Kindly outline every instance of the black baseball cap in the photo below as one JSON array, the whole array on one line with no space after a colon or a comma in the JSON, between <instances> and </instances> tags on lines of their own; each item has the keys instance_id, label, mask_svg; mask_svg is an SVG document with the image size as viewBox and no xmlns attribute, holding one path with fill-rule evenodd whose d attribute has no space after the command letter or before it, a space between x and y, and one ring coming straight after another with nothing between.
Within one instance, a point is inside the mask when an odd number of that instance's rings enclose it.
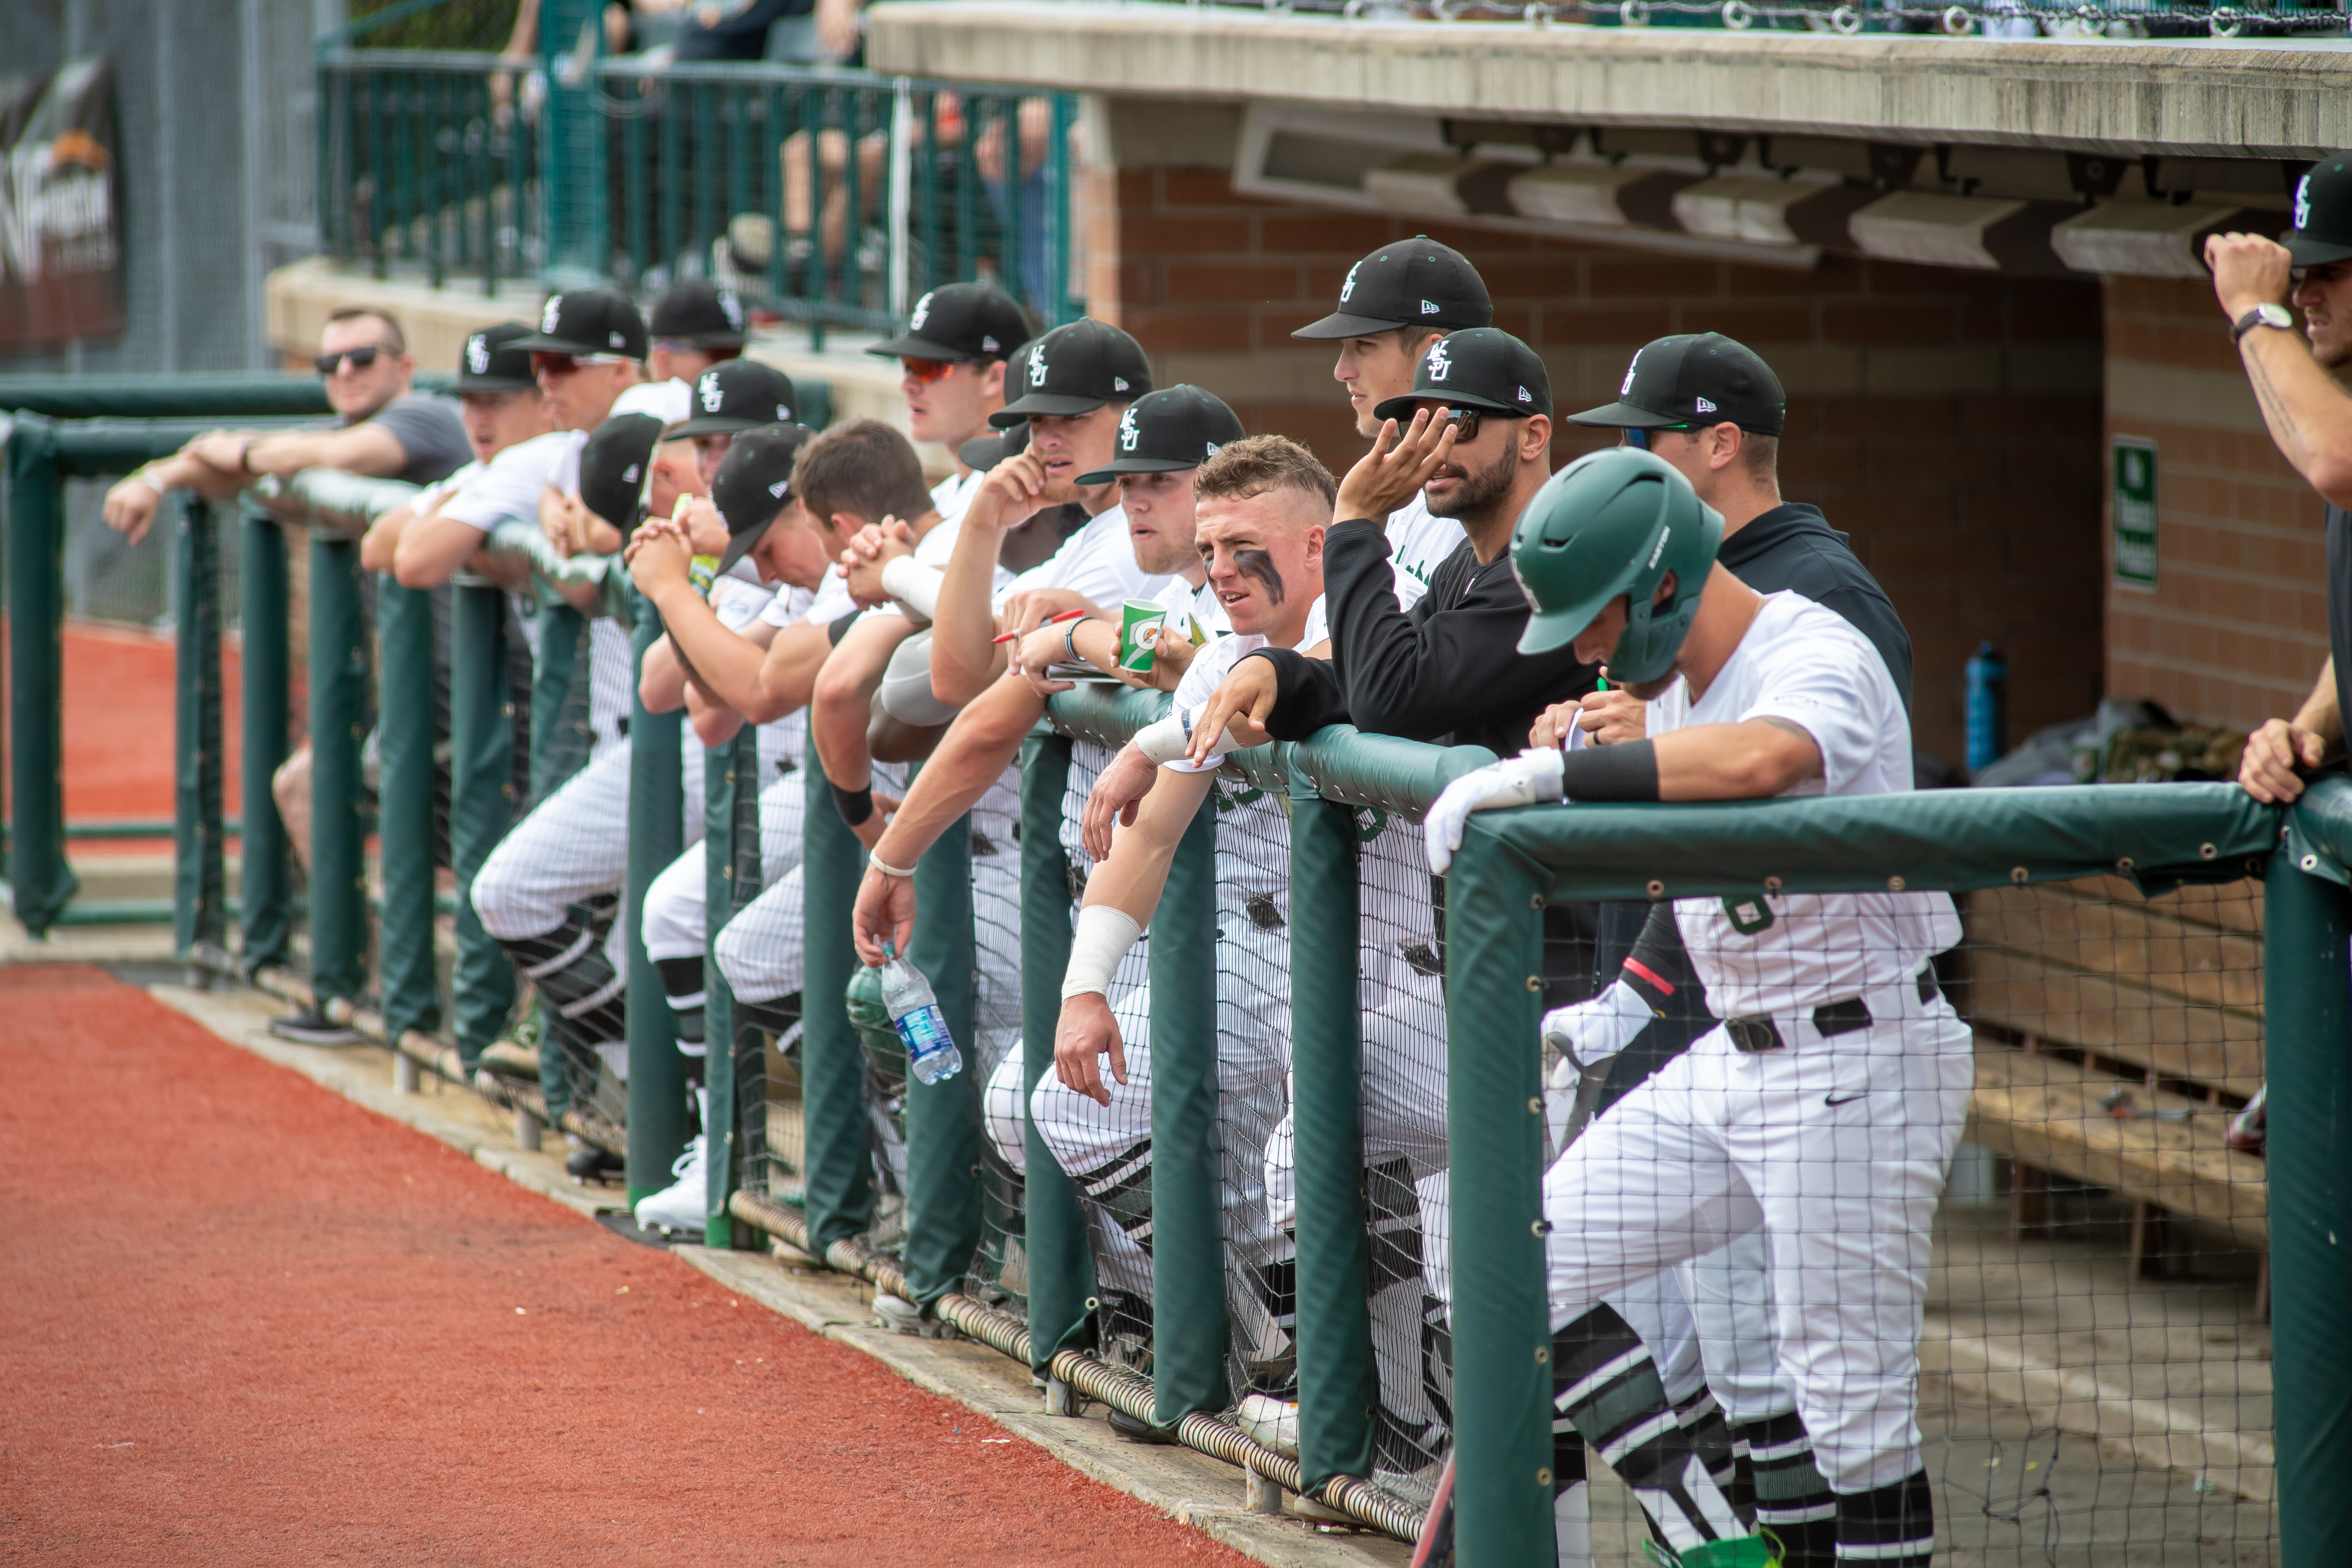
<instances>
[{"instance_id":1,"label":"black baseball cap","mask_svg":"<svg viewBox=\"0 0 2352 1568\"><path fill-rule=\"evenodd\" d=\"M798 400L795 387L785 372L762 361L739 357L706 369L693 385L690 418L670 431L672 438L702 435L730 434L762 426L792 423Z\"/></svg>"},{"instance_id":2,"label":"black baseball cap","mask_svg":"<svg viewBox=\"0 0 2352 1568\"><path fill-rule=\"evenodd\" d=\"M1194 468L1229 442L1243 439L1246 433L1231 408L1213 394L1187 383L1147 394L1129 405L1121 417L1114 460L1102 467L1079 476L1073 482L1081 486L1099 485L1122 474L1176 472Z\"/></svg>"},{"instance_id":3,"label":"black baseball cap","mask_svg":"<svg viewBox=\"0 0 2352 1568\"><path fill-rule=\"evenodd\" d=\"M1778 437L1785 423L1785 395L1777 376L1755 351L1719 333L1675 335L1656 340L1636 351L1621 386L1619 401L1568 417L1568 423L1590 427L1654 429L1729 422L1752 434Z\"/></svg>"},{"instance_id":4,"label":"black baseball cap","mask_svg":"<svg viewBox=\"0 0 2352 1568\"><path fill-rule=\"evenodd\" d=\"M2352 150L2326 155L2311 165L2295 185L2293 209L2294 225L2281 239L2296 267L2307 267L2352 258Z\"/></svg>"},{"instance_id":5,"label":"black baseball cap","mask_svg":"<svg viewBox=\"0 0 2352 1568\"><path fill-rule=\"evenodd\" d=\"M988 472L1006 458L1025 449L1028 444L1030 427L1024 420L996 434L975 437L961 444L957 450L957 457L965 466L982 473Z\"/></svg>"},{"instance_id":6,"label":"black baseball cap","mask_svg":"<svg viewBox=\"0 0 2352 1568\"><path fill-rule=\"evenodd\" d=\"M1452 332L1430 346L1417 365L1411 392L1381 402L1374 410L1375 418L1410 420L1419 402L1435 401L1453 410L1472 409L1517 416L1550 415L1552 404L1546 367L1535 351L1518 339L1496 328L1476 328Z\"/></svg>"},{"instance_id":7,"label":"black baseball cap","mask_svg":"<svg viewBox=\"0 0 2352 1568\"><path fill-rule=\"evenodd\" d=\"M655 340L678 342L707 350L740 349L746 341L744 310L736 293L698 278L677 282L656 301L649 318L650 338Z\"/></svg>"},{"instance_id":8,"label":"black baseball cap","mask_svg":"<svg viewBox=\"0 0 2352 1568\"><path fill-rule=\"evenodd\" d=\"M469 392L493 392L531 389L536 386L529 351L514 345L531 332L523 323L509 321L473 332L466 340L457 377L436 391L452 397Z\"/></svg>"},{"instance_id":9,"label":"black baseball cap","mask_svg":"<svg viewBox=\"0 0 2352 1568\"><path fill-rule=\"evenodd\" d=\"M1129 402L1153 390L1148 361L1138 341L1123 330L1088 317L1049 330L1030 343L1007 371L1007 392L1013 391L1016 379L1023 394L989 417L992 424L1002 429L1034 415L1070 416L1087 413L1113 401Z\"/></svg>"},{"instance_id":10,"label":"black baseball cap","mask_svg":"<svg viewBox=\"0 0 2352 1568\"><path fill-rule=\"evenodd\" d=\"M644 498L652 455L662 435L662 421L650 413L626 413L610 417L595 427L582 448L579 462L580 498L590 512L629 537L644 516Z\"/></svg>"},{"instance_id":11,"label":"black baseball cap","mask_svg":"<svg viewBox=\"0 0 2352 1568\"><path fill-rule=\"evenodd\" d=\"M799 450L812 434L804 428L794 425L748 431L732 441L712 477L711 497L730 538L716 569L720 576L730 570L757 542L793 497L791 482Z\"/></svg>"},{"instance_id":12,"label":"black baseball cap","mask_svg":"<svg viewBox=\"0 0 2352 1568\"><path fill-rule=\"evenodd\" d=\"M1294 339L1323 340L1359 337L1411 325L1447 331L1489 326L1494 317L1491 300L1482 279L1467 258L1450 247L1422 235L1381 247L1352 266L1341 288L1337 311L1291 333Z\"/></svg>"},{"instance_id":13,"label":"black baseball cap","mask_svg":"<svg viewBox=\"0 0 2352 1568\"><path fill-rule=\"evenodd\" d=\"M607 289L580 289L550 296L543 308L538 332L517 340L514 346L527 351L585 356L605 354L643 361L648 350L648 335L645 321L635 305L624 296Z\"/></svg>"},{"instance_id":14,"label":"black baseball cap","mask_svg":"<svg viewBox=\"0 0 2352 1568\"><path fill-rule=\"evenodd\" d=\"M1023 308L1002 288L989 282L949 284L927 293L915 304L903 334L871 346L865 351L878 356L958 361L1006 359L1031 337L1031 329Z\"/></svg>"}]
</instances>

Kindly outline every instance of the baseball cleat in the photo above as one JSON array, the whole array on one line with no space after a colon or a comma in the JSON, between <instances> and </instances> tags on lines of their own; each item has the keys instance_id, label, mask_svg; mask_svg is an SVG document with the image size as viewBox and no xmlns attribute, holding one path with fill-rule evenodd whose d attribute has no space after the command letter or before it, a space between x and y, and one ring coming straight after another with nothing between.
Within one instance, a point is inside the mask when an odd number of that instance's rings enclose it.
<instances>
[{"instance_id":1,"label":"baseball cleat","mask_svg":"<svg viewBox=\"0 0 2352 1568\"><path fill-rule=\"evenodd\" d=\"M295 1015L271 1019L267 1027L271 1034L286 1040L313 1046L346 1046L361 1043L362 1038L357 1031L344 1025L335 1023L315 1010L307 1010Z\"/></svg>"},{"instance_id":2,"label":"baseball cleat","mask_svg":"<svg viewBox=\"0 0 2352 1568\"><path fill-rule=\"evenodd\" d=\"M1299 1452L1299 1405L1273 1395L1259 1393L1246 1396L1236 1409L1236 1424L1244 1434L1267 1448L1296 1460Z\"/></svg>"},{"instance_id":3,"label":"baseball cleat","mask_svg":"<svg viewBox=\"0 0 2352 1568\"><path fill-rule=\"evenodd\" d=\"M941 1339L953 1338L956 1332L952 1324L938 1317L931 1308L921 1307L888 1292L877 1292L872 1304L875 1321L877 1326L893 1333L918 1337Z\"/></svg>"},{"instance_id":4,"label":"baseball cleat","mask_svg":"<svg viewBox=\"0 0 2352 1568\"><path fill-rule=\"evenodd\" d=\"M1129 1442L1148 1445L1173 1445L1177 1440L1172 1432L1112 1406L1107 1417L1107 1423L1115 1435Z\"/></svg>"},{"instance_id":5,"label":"baseball cleat","mask_svg":"<svg viewBox=\"0 0 2352 1568\"><path fill-rule=\"evenodd\" d=\"M478 1070L500 1078L510 1079L534 1084L539 1082L541 1067L538 1052L533 1049L509 1039L501 1039L491 1043L483 1050L478 1063Z\"/></svg>"},{"instance_id":6,"label":"baseball cleat","mask_svg":"<svg viewBox=\"0 0 2352 1568\"><path fill-rule=\"evenodd\" d=\"M700 1232L705 1228L709 1199L705 1138L698 1134L671 1167L676 1182L670 1186L640 1200L634 1210L639 1227L668 1233L687 1231Z\"/></svg>"},{"instance_id":7,"label":"baseball cleat","mask_svg":"<svg viewBox=\"0 0 2352 1568\"><path fill-rule=\"evenodd\" d=\"M595 1147L584 1147L574 1151L566 1159L566 1173L573 1182L583 1184L593 1181L600 1184L621 1178L625 1173L625 1161L624 1157Z\"/></svg>"},{"instance_id":8,"label":"baseball cleat","mask_svg":"<svg viewBox=\"0 0 2352 1568\"><path fill-rule=\"evenodd\" d=\"M1676 1553L1653 1541L1643 1541L1643 1547L1652 1563L1663 1568L1781 1568L1782 1560L1772 1541L1766 1535L1758 1534L1732 1539L1708 1542Z\"/></svg>"}]
</instances>

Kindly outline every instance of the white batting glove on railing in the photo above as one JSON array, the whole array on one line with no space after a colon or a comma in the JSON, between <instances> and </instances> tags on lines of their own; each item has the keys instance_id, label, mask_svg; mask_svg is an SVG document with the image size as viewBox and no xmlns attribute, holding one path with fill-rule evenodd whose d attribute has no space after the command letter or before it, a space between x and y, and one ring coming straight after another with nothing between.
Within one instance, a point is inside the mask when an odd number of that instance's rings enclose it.
<instances>
[{"instance_id":1,"label":"white batting glove on railing","mask_svg":"<svg viewBox=\"0 0 2352 1568\"><path fill-rule=\"evenodd\" d=\"M1525 749L1517 756L1476 769L1451 781L1430 807L1423 823L1426 849L1433 872L1443 876L1449 870L1453 853L1460 848L1468 816L1473 812L1562 800L1563 753L1554 747Z\"/></svg>"},{"instance_id":2,"label":"white batting glove on railing","mask_svg":"<svg viewBox=\"0 0 2352 1568\"><path fill-rule=\"evenodd\" d=\"M1540 1029L1543 1040L1559 1051L1560 1059L1552 1071L1550 1082L1554 1088L1573 1089L1581 1074L1608 1061L1629 1046L1655 1018L1649 1005L1630 987L1619 979L1591 999L1545 1013Z\"/></svg>"}]
</instances>

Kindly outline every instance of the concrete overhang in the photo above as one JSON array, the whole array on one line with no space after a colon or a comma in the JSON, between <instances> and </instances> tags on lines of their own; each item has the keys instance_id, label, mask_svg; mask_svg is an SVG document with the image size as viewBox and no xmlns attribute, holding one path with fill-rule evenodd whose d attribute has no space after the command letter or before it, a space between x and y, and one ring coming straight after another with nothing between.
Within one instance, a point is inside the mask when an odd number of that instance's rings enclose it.
<instances>
[{"instance_id":1,"label":"concrete overhang","mask_svg":"<svg viewBox=\"0 0 2352 1568\"><path fill-rule=\"evenodd\" d=\"M1528 25L1507 22L1392 22L1116 0L896 0L868 10L867 63L886 72L1171 99L1300 102L1335 109L1888 140L2027 146L2084 152L2307 160L2352 143L2352 40L2025 40Z\"/></svg>"}]
</instances>

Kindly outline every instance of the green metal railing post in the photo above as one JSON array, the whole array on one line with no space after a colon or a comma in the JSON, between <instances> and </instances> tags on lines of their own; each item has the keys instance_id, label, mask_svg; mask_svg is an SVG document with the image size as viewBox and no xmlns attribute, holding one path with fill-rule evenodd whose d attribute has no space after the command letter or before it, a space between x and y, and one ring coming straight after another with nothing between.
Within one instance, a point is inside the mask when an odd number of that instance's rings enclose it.
<instances>
[{"instance_id":1,"label":"green metal railing post","mask_svg":"<svg viewBox=\"0 0 2352 1568\"><path fill-rule=\"evenodd\" d=\"M1155 1423L1172 1427L1186 1413L1220 1411L1231 1402L1224 1358L1229 1339L1219 1165L1219 1063L1217 1011L1215 812L1213 800L1204 800L1175 851L1150 934L1152 1198Z\"/></svg>"},{"instance_id":2,"label":"green metal railing post","mask_svg":"<svg viewBox=\"0 0 2352 1568\"><path fill-rule=\"evenodd\" d=\"M1023 1102L1025 1214L1024 1240L1033 1372L1044 1375L1057 1352L1081 1343L1089 1326L1088 1300L1096 1291L1090 1250L1076 1186L1029 1121L1028 1095L1053 1068L1054 1044L1072 938L1071 899L1066 853L1060 839L1061 814L1071 760L1071 741L1049 733L1034 735L1024 742L1021 785Z\"/></svg>"},{"instance_id":3,"label":"green metal railing post","mask_svg":"<svg viewBox=\"0 0 2352 1568\"><path fill-rule=\"evenodd\" d=\"M2279 1528L2284 1568L2315 1568L2340 1561L2352 1531L2352 1490L2341 1483L2352 1458L2352 1350L2342 1333L2344 1303L2352 1298L2352 973L2347 973L2347 941L2352 941L2352 892L2299 868L2294 855L2280 852L2270 856L2263 925L2264 1061L2269 1094L2270 1225ZM2326 803L2316 800L2296 814L2307 821ZM2326 792L2341 798L2352 792L2339 777Z\"/></svg>"},{"instance_id":4,"label":"green metal railing post","mask_svg":"<svg viewBox=\"0 0 2352 1568\"><path fill-rule=\"evenodd\" d=\"M803 1110L806 1213L811 1239L820 1256L833 1242L853 1238L871 1226L876 1207L864 1088L865 1051L845 1009L845 990L857 962L848 921L863 867L864 849L839 816L821 768L812 764L803 769L807 782L803 865L803 967L801 1070Z\"/></svg>"},{"instance_id":5,"label":"green metal railing post","mask_svg":"<svg viewBox=\"0 0 2352 1568\"><path fill-rule=\"evenodd\" d=\"M580 611L561 603L539 607L540 639L530 690L529 768L530 805L545 800L584 765L595 737L580 715L585 707L572 703L573 682L588 679L589 622Z\"/></svg>"},{"instance_id":6,"label":"green metal railing post","mask_svg":"<svg viewBox=\"0 0 2352 1568\"><path fill-rule=\"evenodd\" d=\"M284 531L275 520L249 507L241 517L240 576L242 771L239 901L242 963L247 971L286 963L290 954L292 910L289 843L271 790L272 778L289 750L289 562Z\"/></svg>"},{"instance_id":7,"label":"green metal railing post","mask_svg":"<svg viewBox=\"0 0 2352 1568\"><path fill-rule=\"evenodd\" d=\"M217 518L213 504L191 495L180 499L173 543L177 553L173 609L176 621L174 758L174 952L184 961L194 944L220 945L226 932L222 824L225 759L223 749L219 550Z\"/></svg>"},{"instance_id":8,"label":"green metal railing post","mask_svg":"<svg viewBox=\"0 0 2352 1568\"><path fill-rule=\"evenodd\" d=\"M1461 1562L1482 1568L1549 1562L1554 1552L1551 1478L1551 1383L1540 1186L1544 1131L1538 1053L1543 882L1526 862L1509 853L1485 823L1474 818L1447 880L1445 964L1449 1057L1448 1124L1451 1193L1457 1547Z\"/></svg>"},{"instance_id":9,"label":"green metal railing post","mask_svg":"<svg viewBox=\"0 0 2352 1568\"><path fill-rule=\"evenodd\" d=\"M1311 780L1290 769L1290 924L1297 1316L1297 1345L1301 1409L1301 1477L1310 1490L1334 1476L1371 1474L1371 1414L1380 1400L1366 1295L1369 1262L1362 1186L1362 1051L1359 974L1359 843L1355 811L1321 799Z\"/></svg>"},{"instance_id":10,"label":"green metal railing post","mask_svg":"<svg viewBox=\"0 0 2352 1568\"><path fill-rule=\"evenodd\" d=\"M971 881L971 820L967 814L944 831L918 862L915 880L919 915L908 957L929 978L950 1030L963 1053L964 1070L939 1082L925 1085L908 1072L905 1103L908 1168L908 1236L902 1249L908 1282L919 1303L930 1301L958 1287L978 1250L982 1236L981 1068L975 1030L973 902Z\"/></svg>"},{"instance_id":11,"label":"green metal railing post","mask_svg":"<svg viewBox=\"0 0 2352 1568\"><path fill-rule=\"evenodd\" d=\"M14 913L29 935L43 937L79 887L64 854L61 729L64 495L57 427L47 418L17 415L7 434L8 517L5 580L9 622L9 755L11 805L8 869Z\"/></svg>"},{"instance_id":12,"label":"green metal railing post","mask_svg":"<svg viewBox=\"0 0 2352 1568\"><path fill-rule=\"evenodd\" d=\"M437 1025L440 1013L434 951L435 838L434 615L431 590L404 588L386 574L376 582L380 647L380 757L379 856L383 890L379 946L380 987L387 1035L395 1041L409 1030L430 1030Z\"/></svg>"},{"instance_id":13,"label":"green metal railing post","mask_svg":"<svg viewBox=\"0 0 2352 1568\"><path fill-rule=\"evenodd\" d=\"M472 1072L483 1051L499 1038L513 1011L518 978L505 953L483 928L469 898L473 881L510 823L517 807L513 717L509 703L505 596L496 586L460 579L454 590L451 673L451 855L457 885L456 961L452 988L454 1031L463 1068Z\"/></svg>"},{"instance_id":14,"label":"green metal railing post","mask_svg":"<svg viewBox=\"0 0 2352 1568\"><path fill-rule=\"evenodd\" d=\"M621 918L625 922L627 967L626 1026L629 1068L627 1101L627 1185L631 1204L671 1186L673 1166L688 1138L685 1077L677 1047L674 1018L658 973L646 951L642 932L643 901L655 878L680 855L683 847L682 713L651 713L634 692L629 732L630 781L626 883ZM649 602L639 606L632 640L632 688L646 650L663 633L659 616Z\"/></svg>"},{"instance_id":15,"label":"green metal railing post","mask_svg":"<svg viewBox=\"0 0 2352 1568\"><path fill-rule=\"evenodd\" d=\"M726 1248L734 1245L735 1223L729 1215L729 1198L742 1183L742 1162L753 1145L745 1136L753 1115L761 1118L760 1147L765 1148L765 1099L752 1105L744 1099L747 1085L764 1082L764 1075L750 1070L763 1053L758 1031L738 1028L733 995L718 963L716 944L728 921L761 891L763 881L758 797L761 787L756 729L746 724L730 742L706 751L706 884L705 1028L709 1109L705 1127L709 1183L705 1245Z\"/></svg>"},{"instance_id":16,"label":"green metal railing post","mask_svg":"<svg viewBox=\"0 0 2352 1568\"><path fill-rule=\"evenodd\" d=\"M368 662L356 541L313 534L310 549L310 690L312 810L310 874L310 967L312 985L321 1004L331 997L357 1000L363 995L367 950L363 800L361 759L368 693Z\"/></svg>"}]
</instances>

